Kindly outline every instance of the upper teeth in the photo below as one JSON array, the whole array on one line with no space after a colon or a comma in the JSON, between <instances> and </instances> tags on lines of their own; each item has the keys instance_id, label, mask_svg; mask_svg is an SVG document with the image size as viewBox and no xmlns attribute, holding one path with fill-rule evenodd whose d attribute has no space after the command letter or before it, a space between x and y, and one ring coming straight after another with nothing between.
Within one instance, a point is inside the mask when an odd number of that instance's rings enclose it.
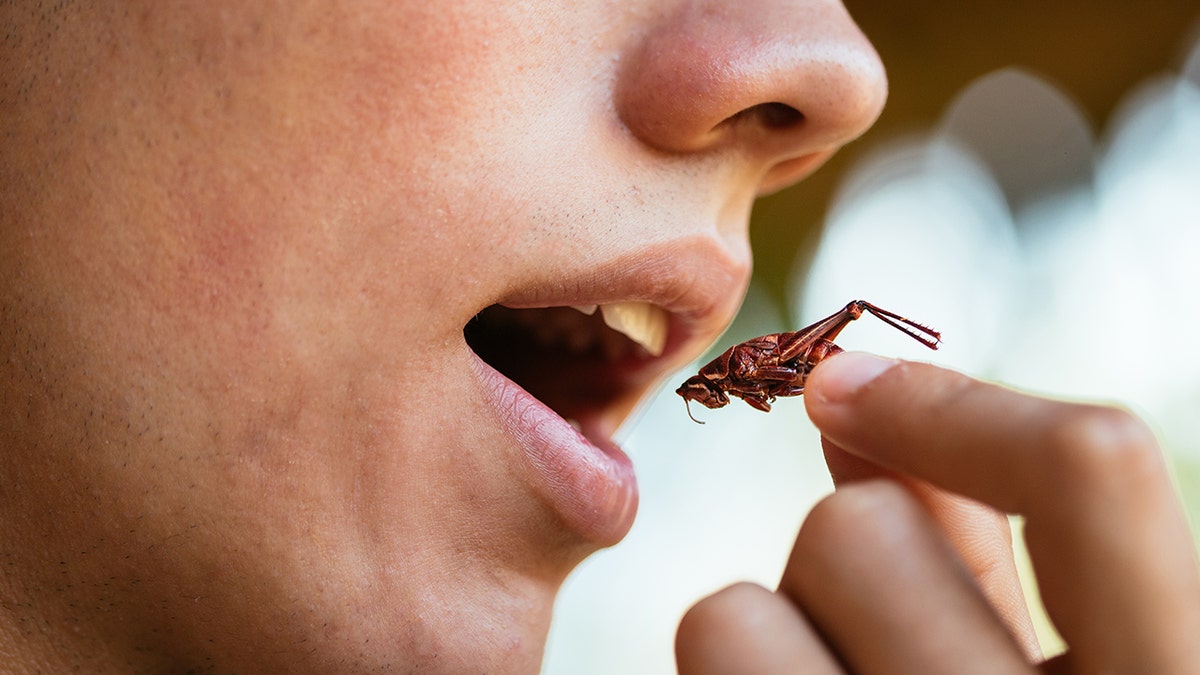
<instances>
[{"instance_id":1,"label":"upper teeth","mask_svg":"<svg viewBox=\"0 0 1200 675\"><path fill-rule=\"evenodd\" d=\"M645 348L653 356L661 355L665 346L668 329L668 315L661 307L644 302L630 301L599 305L604 323L611 328L622 333ZM595 310L594 306L577 306L576 309L587 314L593 314Z\"/></svg>"}]
</instances>

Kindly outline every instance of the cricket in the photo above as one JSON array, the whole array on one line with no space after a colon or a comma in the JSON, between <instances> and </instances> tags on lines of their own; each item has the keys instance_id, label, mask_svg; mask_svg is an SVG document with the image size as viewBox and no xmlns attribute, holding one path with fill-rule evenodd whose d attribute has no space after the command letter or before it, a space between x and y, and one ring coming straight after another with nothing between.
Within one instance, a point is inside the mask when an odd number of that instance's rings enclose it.
<instances>
[{"instance_id":1,"label":"cricket","mask_svg":"<svg viewBox=\"0 0 1200 675\"><path fill-rule=\"evenodd\" d=\"M806 378L816 364L828 357L844 350L832 342L848 323L861 317L864 312L871 314L929 348L936 350L941 340L941 333L916 322L862 300L854 300L837 312L798 331L768 334L736 344L701 368L697 374L687 379L675 392L683 398L690 418L700 424L705 423L692 416L690 402L695 401L713 410L728 405L730 396L738 397L754 408L768 413L775 398L803 395Z\"/></svg>"}]
</instances>

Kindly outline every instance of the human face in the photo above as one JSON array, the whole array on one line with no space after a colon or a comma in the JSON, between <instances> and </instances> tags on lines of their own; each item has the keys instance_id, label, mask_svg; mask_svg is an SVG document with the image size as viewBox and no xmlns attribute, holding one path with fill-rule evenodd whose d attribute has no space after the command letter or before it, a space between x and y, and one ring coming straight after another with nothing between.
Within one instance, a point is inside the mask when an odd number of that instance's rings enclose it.
<instances>
[{"instance_id":1,"label":"human face","mask_svg":"<svg viewBox=\"0 0 1200 675\"><path fill-rule=\"evenodd\" d=\"M829 0L497 2L202 2L145 0L33 12L5 9L26 40L5 43L2 59L13 112L6 113L0 251L0 353L17 355L3 371L0 443L6 490L0 496L5 536L31 545L14 575L53 640L68 639L88 663L321 671L389 665L400 670L536 672L555 591L566 573L589 552L620 540L631 524L638 498L630 462L608 437L651 385L698 355L731 320L749 279L747 217L754 196L803 177L874 121L886 93L882 67L839 3ZM534 309L622 304L657 356L572 309Z\"/></svg>"}]
</instances>

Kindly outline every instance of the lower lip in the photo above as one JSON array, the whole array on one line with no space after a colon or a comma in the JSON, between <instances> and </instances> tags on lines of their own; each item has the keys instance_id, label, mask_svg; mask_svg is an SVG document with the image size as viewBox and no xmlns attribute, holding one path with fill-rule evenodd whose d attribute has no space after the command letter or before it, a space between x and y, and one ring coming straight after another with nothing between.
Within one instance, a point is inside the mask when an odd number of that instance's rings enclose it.
<instances>
[{"instance_id":1,"label":"lower lip","mask_svg":"<svg viewBox=\"0 0 1200 675\"><path fill-rule=\"evenodd\" d=\"M629 458L612 440L594 441L587 438L556 413L517 384L475 356L473 368L482 381L488 402L497 413L502 425L523 450L539 491L568 527L599 546L610 546L621 540L632 525L638 504L638 492L633 467Z\"/></svg>"}]
</instances>

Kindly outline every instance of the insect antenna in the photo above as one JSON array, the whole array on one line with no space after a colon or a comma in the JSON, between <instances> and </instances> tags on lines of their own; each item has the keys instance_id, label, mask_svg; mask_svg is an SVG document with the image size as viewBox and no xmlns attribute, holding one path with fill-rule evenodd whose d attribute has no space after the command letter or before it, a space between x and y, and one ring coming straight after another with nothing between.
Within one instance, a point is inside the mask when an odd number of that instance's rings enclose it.
<instances>
[{"instance_id":1,"label":"insect antenna","mask_svg":"<svg viewBox=\"0 0 1200 675\"><path fill-rule=\"evenodd\" d=\"M931 349L937 350L941 339L940 332L894 313L883 309L864 301L860 301L865 309L886 323L908 335Z\"/></svg>"},{"instance_id":2,"label":"insect antenna","mask_svg":"<svg viewBox=\"0 0 1200 675\"><path fill-rule=\"evenodd\" d=\"M685 407L687 411L688 416L695 422L699 424L705 424L705 422L694 417L690 411L690 400L685 397Z\"/></svg>"}]
</instances>

